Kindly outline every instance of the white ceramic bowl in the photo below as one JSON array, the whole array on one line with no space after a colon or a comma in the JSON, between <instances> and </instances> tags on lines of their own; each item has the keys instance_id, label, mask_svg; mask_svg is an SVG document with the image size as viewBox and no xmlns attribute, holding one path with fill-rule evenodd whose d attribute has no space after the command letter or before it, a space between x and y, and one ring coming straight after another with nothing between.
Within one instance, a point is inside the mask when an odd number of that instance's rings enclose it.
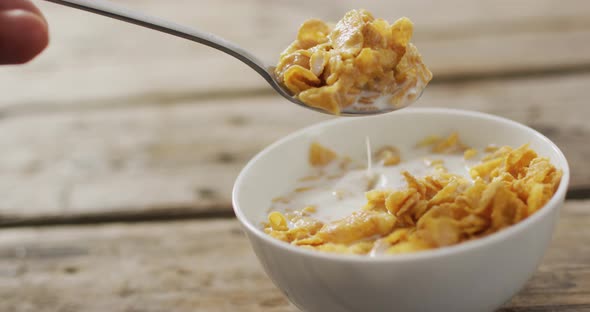
<instances>
[{"instance_id":1,"label":"white ceramic bowl","mask_svg":"<svg viewBox=\"0 0 590 312\"><path fill-rule=\"evenodd\" d=\"M565 157L555 144L535 130L515 122L487 114L447 109L406 109L393 113L374 117L352 118L341 118L303 129L269 146L250 161L238 177L233 190L233 206L238 219L242 224L256 254L268 275L290 300L303 311L371 311L435 311L468 312L493 311L507 301L522 288L538 266L550 241L566 192L569 179L569 169ZM308 171L307 152L311 140L326 143L340 153L361 159L364 154L364 137L369 135L374 146L393 144L397 146L412 146L423 137L434 134L445 134L457 130L464 142L475 147L483 147L490 143L515 146L527 143L541 155L549 157L554 165L563 170L562 181L555 195L545 207L521 223L484 238L450 247L416 253L371 258L355 255L338 255L297 248L267 236L261 229L260 224L266 218L271 199L292 189L293 182Z\"/></svg>"}]
</instances>

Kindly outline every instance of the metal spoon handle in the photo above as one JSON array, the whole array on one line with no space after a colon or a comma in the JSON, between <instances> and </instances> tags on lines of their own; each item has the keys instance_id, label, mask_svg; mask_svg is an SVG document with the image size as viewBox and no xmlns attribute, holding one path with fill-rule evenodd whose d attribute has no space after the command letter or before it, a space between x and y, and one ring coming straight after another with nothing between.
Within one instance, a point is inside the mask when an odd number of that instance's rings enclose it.
<instances>
[{"instance_id":1,"label":"metal spoon handle","mask_svg":"<svg viewBox=\"0 0 590 312\"><path fill-rule=\"evenodd\" d=\"M44 0L46 1L82 10L116 19L162 32L183 38L203 44L226 53L245 63L257 72L274 87L273 77L269 73L261 61L246 51L234 44L220 37L188 27L127 9L105 0Z\"/></svg>"}]
</instances>

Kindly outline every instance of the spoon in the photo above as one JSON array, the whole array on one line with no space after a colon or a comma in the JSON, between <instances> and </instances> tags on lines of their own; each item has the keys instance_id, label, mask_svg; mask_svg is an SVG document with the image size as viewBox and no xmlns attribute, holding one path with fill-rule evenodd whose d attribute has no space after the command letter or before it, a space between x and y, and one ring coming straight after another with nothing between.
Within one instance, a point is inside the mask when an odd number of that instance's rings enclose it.
<instances>
[{"instance_id":1,"label":"spoon","mask_svg":"<svg viewBox=\"0 0 590 312\"><path fill-rule=\"evenodd\" d=\"M274 72L275 66L265 66L264 63L244 49L222 38L212 34L194 29L178 24L155 17L136 12L123 7L118 6L106 0L44 0L46 1L82 10L127 22L200 43L221 51L226 53L238 59L250 67L263 77L279 94L293 103L303 107L327 114L332 114L322 109L307 105L295 97L276 77ZM397 106L389 105L380 105L376 110L361 110L357 109L360 105L352 105L342 110L340 116L355 116L379 114L388 112L402 108L407 106L420 97L421 93L412 100Z\"/></svg>"}]
</instances>

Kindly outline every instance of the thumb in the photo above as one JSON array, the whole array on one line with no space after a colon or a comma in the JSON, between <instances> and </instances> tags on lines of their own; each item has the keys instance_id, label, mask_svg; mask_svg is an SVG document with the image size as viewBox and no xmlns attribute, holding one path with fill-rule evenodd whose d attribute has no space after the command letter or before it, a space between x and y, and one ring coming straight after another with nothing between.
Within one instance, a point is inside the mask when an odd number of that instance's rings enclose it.
<instances>
[{"instance_id":1,"label":"thumb","mask_svg":"<svg viewBox=\"0 0 590 312\"><path fill-rule=\"evenodd\" d=\"M38 10L27 1L2 0L3 4L14 3L14 6L0 5L0 64L21 64L29 61L39 54L48 45L48 31L46 22Z\"/></svg>"}]
</instances>

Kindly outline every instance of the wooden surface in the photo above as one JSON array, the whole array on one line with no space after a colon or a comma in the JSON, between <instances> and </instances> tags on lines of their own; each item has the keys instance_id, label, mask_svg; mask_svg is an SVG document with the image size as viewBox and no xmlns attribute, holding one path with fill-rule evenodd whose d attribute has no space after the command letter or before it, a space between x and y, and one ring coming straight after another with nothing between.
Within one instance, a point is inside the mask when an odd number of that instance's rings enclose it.
<instances>
[{"instance_id":1,"label":"wooden surface","mask_svg":"<svg viewBox=\"0 0 590 312\"><path fill-rule=\"evenodd\" d=\"M235 220L193 221L186 222L47 227L38 229L19 229L5 230L0 238L0 305L1 311L172 311L178 312L201 311L296 311L266 277ZM590 250L590 201L571 201L564 207L554 240L539 270L520 293L500 311L584 311L589 308L588 299L590 295L590 271L588 265Z\"/></svg>"},{"instance_id":2,"label":"wooden surface","mask_svg":"<svg viewBox=\"0 0 590 312\"><path fill-rule=\"evenodd\" d=\"M195 214L212 210L230 212L230 199L233 180L247 161L265 146L296 129L331 118L284 102L275 95L242 98L197 100L160 105L155 100L140 107L113 107L96 110L83 109L47 114L30 114L6 119L0 125L0 144L5 152L0 161L0 185L0 213L5 223L52 219L92 218L117 214L135 215L141 213L159 214L167 209ZM432 85L415 106L455 107L498 114L533 126L555 141L564 151L572 164L583 164L590 153L590 125L587 121L590 111L587 98L575 94L590 83L590 73L521 79L503 79ZM571 188L590 187L590 166L578 166L572 173Z\"/></svg>"},{"instance_id":3,"label":"wooden surface","mask_svg":"<svg viewBox=\"0 0 590 312\"><path fill-rule=\"evenodd\" d=\"M560 0L475 0L363 1L304 0L300 1L233 0L118 0L124 5L217 34L246 48L269 64L275 63L278 55L295 36L297 28L303 20L313 17L337 21L347 10L361 6L390 21L404 15L410 17L416 24L415 41L438 81L456 77L514 73L528 73L559 70L590 68L590 6L586 0L568 0L567 4ZM7 111L36 110L52 107L136 104L154 99L174 100L205 95L242 92L254 89L267 90L264 80L238 61L206 47L127 24L42 2L40 6L45 9L52 27L52 46L45 56L28 69L7 69L0 79L0 85L12 85L0 99L0 108Z\"/></svg>"},{"instance_id":4,"label":"wooden surface","mask_svg":"<svg viewBox=\"0 0 590 312\"><path fill-rule=\"evenodd\" d=\"M233 181L246 162L264 147L287 134L331 117L298 108L276 96L263 80L238 61L203 46L133 26L40 1L51 27L51 48L29 65L0 68L0 247L0 311L296 311L264 275L232 215L230 198ZM416 23L415 42L436 76L416 106L461 108L497 114L530 125L550 137L565 153L572 169L569 197L553 244L539 270L522 292L500 311L590 311L590 184L589 105L586 93L590 84L590 1L522 0L376 1L363 1L362 7L390 20L405 14ZM126 6L216 33L248 49L271 65L304 19L314 17L336 21L347 10L361 6L356 1L179 0L119 0Z\"/></svg>"}]
</instances>

